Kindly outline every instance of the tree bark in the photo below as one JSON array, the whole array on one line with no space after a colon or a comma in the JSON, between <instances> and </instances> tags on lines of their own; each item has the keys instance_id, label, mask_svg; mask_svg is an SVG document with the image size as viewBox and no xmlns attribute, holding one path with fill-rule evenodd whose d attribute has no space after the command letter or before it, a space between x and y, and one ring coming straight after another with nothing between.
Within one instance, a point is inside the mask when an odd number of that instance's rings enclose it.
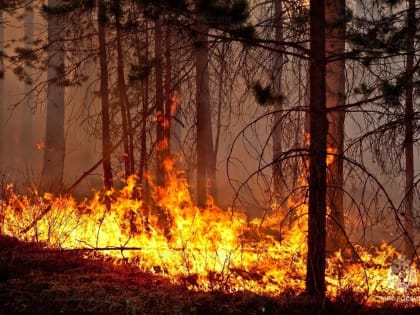
<instances>
[{"instance_id":1,"label":"tree bark","mask_svg":"<svg viewBox=\"0 0 420 315\"><path fill-rule=\"evenodd\" d=\"M146 139L147 135L146 129L147 125L148 101L149 101L149 78L148 76L141 82L142 94L142 124L141 129L140 152L140 160L138 173L139 181L143 188L143 192L146 196L147 202L148 190L148 183L145 179L145 175L148 169L147 158L147 143ZM147 21L145 21L145 55L143 56L139 53L138 58L139 66L146 61L149 54L148 46L149 48L149 35L147 30L148 26ZM142 50L140 46L140 40L136 33L136 41L137 51L140 52Z\"/></svg>"},{"instance_id":2,"label":"tree bark","mask_svg":"<svg viewBox=\"0 0 420 315\"><path fill-rule=\"evenodd\" d=\"M138 182L141 186L141 192L142 200L144 200L146 209L151 205L150 190L149 180L146 175L149 173L147 139L147 120L149 115L153 114L152 109L149 109L149 84L150 76L147 76L140 81L141 87L141 102L142 106L141 111L141 118L140 145L140 155L137 175L138 173ZM144 49L142 46L142 41L140 38L138 33L135 34L135 42L137 53L137 60L139 65L143 65L148 62L149 50L149 28L148 21L144 20Z\"/></svg>"},{"instance_id":3,"label":"tree bark","mask_svg":"<svg viewBox=\"0 0 420 315\"><path fill-rule=\"evenodd\" d=\"M282 120L282 110L283 106L281 98L274 104L274 116L272 128L273 146L273 166L272 170L274 189L274 199L281 203L285 197L285 181L282 170L282 163L278 161L278 160L282 153L282 135L283 131ZM275 61L274 59L273 80L274 92L276 96L281 96L282 92L282 84L283 52L282 54L283 46L283 29L282 4L282 0L274 0L274 17L275 39L275 49L278 50L274 53Z\"/></svg>"},{"instance_id":4,"label":"tree bark","mask_svg":"<svg viewBox=\"0 0 420 315\"><path fill-rule=\"evenodd\" d=\"M0 54L0 170L3 174L5 170L4 163L4 147L3 143L4 139L4 124L5 120L4 118L5 114L4 101L5 97L4 96L4 75L5 77L4 59L3 54ZM0 22L0 51L3 52L4 50L4 24ZM0 8L0 21L3 21L3 15L4 3L2 3L3 7Z\"/></svg>"},{"instance_id":5,"label":"tree bark","mask_svg":"<svg viewBox=\"0 0 420 315\"><path fill-rule=\"evenodd\" d=\"M197 135L197 205L200 207L206 207L209 193L212 190L211 185L215 185L215 183L210 183L210 179L215 177L212 173L216 171L212 169L213 149L213 143L211 111L209 84L209 75L208 64L209 60L208 43L208 26L202 20L201 12L197 12L196 31L196 47L195 51L196 57L196 105L197 125L196 129Z\"/></svg>"},{"instance_id":6,"label":"tree bark","mask_svg":"<svg viewBox=\"0 0 420 315\"><path fill-rule=\"evenodd\" d=\"M110 150L112 146L110 132L109 100L108 75L108 68L107 64L108 60L107 53L105 28L106 16L104 2L100 0L97 0L98 35L99 45L100 76L100 85L101 107L102 133L102 146L104 179L104 188L109 191L113 185L113 179L111 161L111 154Z\"/></svg>"},{"instance_id":7,"label":"tree bark","mask_svg":"<svg viewBox=\"0 0 420 315\"><path fill-rule=\"evenodd\" d=\"M165 81L164 85L165 95L165 100L164 125L164 138L165 146L164 155L164 159L168 158L170 157L171 127L171 109L173 100L172 89L171 87L172 83L172 72L171 49L172 38L171 35L171 27L169 24L166 28L165 41Z\"/></svg>"},{"instance_id":8,"label":"tree bark","mask_svg":"<svg viewBox=\"0 0 420 315\"><path fill-rule=\"evenodd\" d=\"M344 184L343 163L344 131L345 110L333 110L328 112L327 117L329 123L328 128L327 142L328 154L327 197L327 206L329 209L329 216L327 222L327 252L333 253L346 245L346 240L344 232L345 224L344 219L343 188ZM326 54L327 58L326 71L326 108L332 108L345 105L345 62L343 57L345 50L345 0L325 0L325 16Z\"/></svg>"},{"instance_id":9,"label":"tree bark","mask_svg":"<svg viewBox=\"0 0 420 315\"><path fill-rule=\"evenodd\" d=\"M128 105L128 99L126 91L126 85L125 85L123 53L121 39L121 24L120 20L121 14L120 0L115 0L115 17L116 35L117 57L117 80L118 84L119 100L121 112L122 122L122 127L124 140L123 141L123 154L125 174L125 178L128 178L132 173L132 153L130 149L130 135L128 131L132 129L129 127L130 115Z\"/></svg>"},{"instance_id":10,"label":"tree bark","mask_svg":"<svg viewBox=\"0 0 420 315\"><path fill-rule=\"evenodd\" d=\"M163 70L162 65L163 52L162 51L162 22L160 17L157 17L155 23L155 86L156 110L156 153L157 157L156 176L156 182L157 186L162 187L165 185L165 180L164 157L166 148L165 139L164 116Z\"/></svg>"},{"instance_id":11,"label":"tree bark","mask_svg":"<svg viewBox=\"0 0 420 315\"><path fill-rule=\"evenodd\" d=\"M405 138L404 142L405 156L405 209L404 213L406 234L405 237L404 252L408 259L412 259L415 255L413 239L414 235L414 214L413 210L414 192L414 156L413 147L414 141L413 137L414 131L414 121L413 98L414 86L413 81L414 53L415 55L414 44L416 29L415 14L416 10L415 5L415 0L408 0L407 23L408 27L407 42L407 50L406 67L405 71L407 77L405 95L405 115L404 119L405 127Z\"/></svg>"},{"instance_id":12,"label":"tree bark","mask_svg":"<svg viewBox=\"0 0 420 315\"><path fill-rule=\"evenodd\" d=\"M65 151L64 120L65 111L64 107L65 103L65 93L64 54L64 40L62 37L64 33L64 23L61 17L52 14L48 16L48 68L47 77L48 81L47 96L47 115L44 157L41 182L42 189L57 193L63 188L63 175ZM48 6L55 7L62 5L62 0L48 0Z\"/></svg>"},{"instance_id":13,"label":"tree bark","mask_svg":"<svg viewBox=\"0 0 420 315\"><path fill-rule=\"evenodd\" d=\"M327 188L326 175L326 152L328 123L326 115L325 70L325 5L324 0L311 0L310 5L310 123L310 138L309 155L310 159L309 182L309 206L308 229L308 249L306 283L306 291L309 297L313 298L317 302L321 302L325 297L325 271L326 263L325 259L326 217L326 192Z\"/></svg>"},{"instance_id":14,"label":"tree bark","mask_svg":"<svg viewBox=\"0 0 420 315\"><path fill-rule=\"evenodd\" d=\"M33 84L32 83L32 76L33 72L31 64L29 60L25 60L24 75L25 73L24 86L24 91L25 101L23 107L22 119L21 136L22 140L21 145L22 160L24 169L30 169L31 166L32 156L32 97L31 92ZM32 0L28 0L25 4L24 24L25 44L25 49L28 51L32 49L33 44L33 19L34 17Z\"/></svg>"}]
</instances>

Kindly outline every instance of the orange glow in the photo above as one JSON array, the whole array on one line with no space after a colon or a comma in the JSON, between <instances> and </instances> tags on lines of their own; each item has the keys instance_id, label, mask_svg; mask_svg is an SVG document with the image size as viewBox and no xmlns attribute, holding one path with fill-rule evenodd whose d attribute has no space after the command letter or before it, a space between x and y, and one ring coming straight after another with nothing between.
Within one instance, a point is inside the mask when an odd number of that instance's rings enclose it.
<instances>
[{"instance_id":1,"label":"orange glow","mask_svg":"<svg viewBox=\"0 0 420 315\"><path fill-rule=\"evenodd\" d=\"M46 145L45 142L41 142L36 144L36 148L39 150L41 150L45 149Z\"/></svg>"},{"instance_id":2,"label":"orange glow","mask_svg":"<svg viewBox=\"0 0 420 315\"><path fill-rule=\"evenodd\" d=\"M158 142L157 145L157 151L161 152L164 151L168 148L168 139L164 138L164 139Z\"/></svg>"},{"instance_id":3,"label":"orange glow","mask_svg":"<svg viewBox=\"0 0 420 315\"><path fill-rule=\"evenodd\" d=\"M338 154L339 153L337 148L329 147L327 149L327 157L326 161L327 165L328 166L332 164L336 158L336 157Z\"/></svg>"},{"instance_id":4,"label":"orange glow","mask_svg":"<svg viewBox=\"0 0 420 315\"><path fill-rule=\"evenodd\" d=\"M135 176L130 177L122 190L109 192L111 203L110 210L106 207L103 194L97 192L92 199L77 202L70 196L62 197L45 194L41 197L35 193L29 197L13 193L10 185L8 202L1 204L1 232L21 239L42 242L51 247L66 248L100 248L102 253L114 257L117 264L123 259L137 265L142 270L167 276L175 283L182 284L193 290L209 290L220 289L229 292L247 290L257 293L273 295L302 293L305 289L307 204L298 205L290 199L288 207L296 209L296 220L279 236L280 210L267 218L249 221L244 213L231 209L223 210L211 204L207 209L199 209L193 203L183 173L175 169L173 160L166 160L164 165L168 174L167 188L154 192L156 207L166 214L169 227L163 227L157 214L144 205L142 199L132 199L134 190L138 189ZM350 290L357 296L363 296L365 304L380 304L390 300L398 301L398 297L410 295L415 303L420 304L420 291L419 287L403 288L396 286L392 275L394 261L402 258L391 246L384 244L378 248L355 247L361 260L344 258L340 251L328 259L327 280L328 295L332 299ZM414 266L412 270L417 278L418 269ZM413 277L411 285L416 284Z\"/></svg>"},{"instance_id":5,"label":"orange glow","mask_svg":"<svg viewBox=\"0 0 420 315\"><path fill-rule=\"evenodd\" d=\"M181 96L175 91L170 97L171 102L170 111L170 115L173 116L175 115L177 109L181 102Z\"/></svg>"}]
</instances>

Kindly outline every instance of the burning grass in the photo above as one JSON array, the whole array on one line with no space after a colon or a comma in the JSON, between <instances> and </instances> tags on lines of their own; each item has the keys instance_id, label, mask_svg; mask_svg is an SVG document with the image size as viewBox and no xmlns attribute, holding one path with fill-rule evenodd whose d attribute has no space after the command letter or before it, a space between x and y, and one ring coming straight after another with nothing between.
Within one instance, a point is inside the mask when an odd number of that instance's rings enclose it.
<instances>
[{"instance_id":1,"label":"burning grass","mask_svg":"<svg viewBox=\"0 0 420 315\"><path fill-rule=\"evenodd\" d=\"M47 194L40 196L35 192L25 196L15 194L9 186L9 198L1 204L1 234L16 237L20 240L35 242L49 249L77 251L83 257L91 257L92 253L99 252L116 265L129 265L145 275L162 277L173 286L180 286L194 292L220 292L237 295L246 292L251 295L271 297L299 297L304 291L306 249L305 222L306 205L297 206L297 213L301 220L280 236L275 233L279 221L276 217L249 222L244 214L238 211L224 211L211 204L207 209L197 209L191 200L186 182L172 168L172 164L168 163L169 182L165 190L155 190L155 209L148 208L140 198L132 198L138 194L134 177L130 178L122 190L109 192L105 194L98 193L91 199L77 202L70 196L54 196ZM328 259L327 284L329 298L338 303L358 302L356 304L384 306L390 304L409 307L420 305L420 290L417 286L417 268L405 262L391 246L384 244L378 248L366 248L355 246L357 257L345 258L339 252ZM109 207L105 201L110 200Z\"/></svg>"},{"instance_id":2,"label":"burning grass","mask_svg":"<svg viewBox=\"0 0 420 315\"><path fill-rule=\"evenodd\" d=\"M75 249L69 250L45 248L45 244L22 242L14 238L0 236L0 252L2 258L7 258L0 263L0 270L4 273L7 268L7 278L0 279L0 314L14 315L19 314L87 314L96 315L103 314L124 315L145 314L306 314L383 314L416 314L420 307L397 307L391 303L385 303L379 307L367 307L362 305L356 292L349 290L343 292L335 302L326 301L322 310L317 309L302 296L290 291L276 297L256 294L252 292L243 291L228 294L220 290L210 291L201 291L189 290L183 285L176 285L167 277L141 271L135 266L117 258L111 260L95 251Z\"/></svg>"}]
</instances>

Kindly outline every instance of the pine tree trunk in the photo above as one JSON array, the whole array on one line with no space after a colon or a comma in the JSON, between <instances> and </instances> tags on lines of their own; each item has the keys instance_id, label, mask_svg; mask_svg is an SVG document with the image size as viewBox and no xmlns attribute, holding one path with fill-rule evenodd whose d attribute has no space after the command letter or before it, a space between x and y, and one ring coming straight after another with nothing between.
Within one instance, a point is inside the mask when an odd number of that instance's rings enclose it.
<instances>
[{"instance_id":1,"label":"pine tree trunk","mask_svg":"<svg viewBox=\"0 0 420 315\"><path fill-rule=\"evenodd\" d=\"M405 155L405 209L404 213L406 234L405 241L404 252L408 259L412 259L415 255L413 239L414 235L414 214L413 210L414 192L414 156L413 147L414 141L413 137L414 131L414 119L413 100L414 84L413 85L414 56L415 52L414 47L414 43L416 31L415 13L416 11L415 4L415 0L408 0L409 6L407 16L408 33L407 36L407 51L406 68L405 70L407 78L405 96L405 139L404 143Z\"/></svg>"},{"instance_id":2,"label":"pine tree trunk","mask_svg":"<svg viewBox=\"0 0 420 315\"><path fill-rule=\"evenodd\" d=\"M329 122L327 139L328 157L329 162L327 180L328 185L327 196L327 206L330 211L330 215L327 221L327 252L334 252L346 245L346 240L344 232L345 223L344 218L343 189L344 183L343 164L344 130L345 111L342 109L328 112L327 117ZM327 58L326 73L326 104L327 108L333 108L345 104L345 63L343 55L345 51L345 0L326 0L325 18L326 24L325 34L326 36L326 54Z\"/></svg>"},{"instance_id":3,"label":"pine tree trunk","mask_svg":"<svg viewBox=\"0 0 420 315\"><path fill-rule=\"evenodd\" d=\"M326 192L327 188L326 175L326 157L327 135L328 123L326 115L325 71L325 7L324 0L311 0L310 5L310 123L310 144L309 151L310 161L309 184L308 252L307 262L306 287L307 294L317 302L322 302L325 297L325 276L326 258L325 249L326 227Z\"/></svg>"},{"instance_id":4,"label":"pine tree trunk","mask_svg":"<svg viewBox=\"0 0 420 315\"><path fill-rule=\"evenodd\" d=\"M227 68L224 63L225 63L227 53L229 48L227 43L222 43L219 45L222 45L220 59L218 78L218 85L217 110L217 114L215 124L214 150L213 158L211 162L211 167L215 170L213 173L215 177L211 179L211 182L216 183L217 181L216 175L217 161L217 156L219 151L221 138L222 134L222 119L223 109L224 97L226 90ZM211 192L212 197L215 204L219 204L219 198L217 189L216 185Z\"/></svg>"},{"instance_id":5,"label":"pine tree trunk","mask_svg":"<svg viewBox=\"0 0 420 315\"><path fill-rule=\"evenodd\" d=\"M164 117L163 73L162 64L162 59L163 55L162 50L162 22L160 17L158 17L155 22L155 86L156 108L156 153L157 157L156 176L156 182L157 186L162 187L165 185L165 181L164 158L166 147L165 140Z\"/></svg>"},{"instance_id":6,"label":"pine tree trunk","mask_svg":"<svg viewBox=\"0 0 420 315\"><path fill-rule=\"evenodd\" d=\"M62 38L64 31L64 27L62 18L51 14L48 18L48 61L49 59L47 77L48 81L47 96L47 119L44 157L41 184L42 189L57 193L62 189L63 183L63 175L65 151L64 120L65 90L64 85L65 81L64 72L64 38ZM48 6L53 7L62 5L62 0L48 0Z\"/></svg>"},{"instance_id":7,"label":"pine tree trunk","mask_svg":"<svg viewBox=\"0 0 420 315\"><path fill-rule=\"evenodd\" d=\"M100 0L97 0L98 30L99 50L100 72L100 86L101 108L102 132L102 148L103 160L104 182L104 188L107 190L111 189L113 185L113 179L111 163L111 154L110 150L112 146L111 142L110 129L109 104L108 72L107 59L108 61L107 53L105 28L106 16L104 2Z\"/></svg>"},{"instance_id":8,"label":"pine tree trunk","mask_svg":"<svg viewBox=\"0 0 420 315\"><path fill-rule=\"evenodd\" d=\"M138 173L138 180L142 187L142 194L147 207L150 201L149 196L149 184L145 176L148 172L148 168L147 135L147 122L149 95L149 75L141 82L141 89L142 93L141 97L142 101L142 120L140 140L140 157ZM147 61L147 57L149 56L149 41L148 24L146 20L144 27L146 29L145 34L145 46L144 57L140 53L138 56L138 64L140 65ZM137 51L142 51L140 43L140 39L136 33L136 42Z\"/></svg>"},{"instance_id":9,"label":"pine tree trunk","mask_svg":"<svg viewBox=\"0 0 420 315\"><path fill-rule=\"evenodd\" d=\"M168 158L170 157L171 127L171 117L172 97L173 97L171 88L172 82L172 72L171 49L171 45L172 41L171 34L171 26L166 26L165 43L165 84L164 88L165 92L165 102L164 125L164 138L165 146L164 155L164 159Z\"/></svg>"},{"instance_id":10,"label":"pine tree trunk","mask_svg":"<svg viewBox=\"0 0 420 315\"><path fill-rule=\"evenodd\" d=\"M282 163L277 161L280 157L282 153L282 135L283 131L282 120L282 110L283 106L281 98L274 106L274 116L272 128L273 146L273 170L272 168L274 187L274 199L281 203L285 197L285 179L282 170ZM282 0L274 0L274 16L275 38L275 48L277 51L274 55L275 58L274 63L273 76L274 94L280 96L282 93L282 82L283 54L281 51L283 48L283 29L282 22L283 24L282 9Z\"/></svg>"},{"instance_id":11,"label":"pine tree trunk","mask_svg":"<svg viewBox=\"0 0 420 315\"><path fill-rule=\"evenodd\" d=\"M25 61L24 74L25 72L24 87L24 92L25 100L23 108L21 133L22 157L23 165L24 169L30 170L32 158L32 97L31 93L32 87L32 75L33 71L31 66L30 61ZM30 50L32 49L33 35L33 17L34 19L32 0L28 0L25 5L24 25L25 43L25 49Z\"/></svg>"},{"instance_id":12,"label":"pine tree trunk","mask_svg":"<svg viewBox=\"0 0 420 315\"><path fill-rule=\"evenodd\" d=\"M210 95L209 86L209 75L208 64L209 60L208 43L208 27L201 20L201 15L198 11L196 26L197 34L195 55L196 53L196 105L197 125L196 129L197 135L197 205L200 207L205 207L209 196L209 192L212 190L211 185L215 186L215 183L210 183L211 178L215 178L214 171L212 168L213 148Z\"/></svg>"},{"instance_id":13,"label":"pine tree trunk","mask_svg":"<svg viewBox=\"0 0 420 315\"><path fill-rule=\"evenodd\" d=\"M5 77L4 59L3 54L0 54L0 175L3 175L5 171L4 162L4 147L3 143L4 139L4 123L5 119L4 118L5 114L4 101L5 97L4 96L4 75ZM4 24L0 22L0 51L4 51ZM3 21L3 8L0 8L0 20Z\"/></svg>"},{"instance_id":14,"label":"pine tree trunk","mask_svg":"<svg viewBox=\"0 0 420 315\"><path fill-rule=\"evenodd\" d=\"M183 126L181 122L182 121L181 108L181 103L178 99L178 102L175 108L172 108L171 126L170 133L170 146L169 151L177 154L181 152L181 144L182 130ZM176 62L172 62L172 89L173 95L177 97L182 96L181 89L181 83L179 78L181 71L182 64L173 59ZM172 50L176 51L181 55L180 51L184 49L184 46L179 31L175 28L171 33L171 42ZM173 120L172 117L176 117Z\"/></svg>"},{"instance_id":15,"label":"pine tree trunk","mask_svg":"<svg viewBox=\"0 0 420 315\"><path fill-rule=\"evenodd\" d=\"M125 174L125 178L128 178L132 173L132 165L130 146L130 139L129 130L131 131L128 123L129 119L129 115L127 99L125 80L124 75L124 68L123 53L121 39L121 27L120 18L121 12L120 1L118 0L115 4L115 18L116 34L117 56L117 77L119 96L119 101L121 112L122 121L123 139L123 154Z\"/></svg>"}]
</instances>

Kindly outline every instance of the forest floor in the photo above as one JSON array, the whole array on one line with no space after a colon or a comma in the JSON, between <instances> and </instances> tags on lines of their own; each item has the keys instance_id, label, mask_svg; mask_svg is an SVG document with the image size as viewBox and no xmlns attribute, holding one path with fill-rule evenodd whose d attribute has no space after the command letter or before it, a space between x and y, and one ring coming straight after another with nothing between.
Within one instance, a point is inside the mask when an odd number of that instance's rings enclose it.
<instances>
[{"instance_id":1,"label":"forest floor","mask_svg":"<svg viewBox=\"0 0 420 315\"><path fill-rule=\"evenodd\" d=\"M85 251L77 250L69 251L45 249L38 244L20 242L13 238L0 236L0 315L31 314L51 315L56 314L89 314L93 315L106 314L119 315L162 314L288 314L346 314L350 315L365 314L420 314L420 307L402 308L389 305L378 308L369 308L351 300L347 301L326 302L320 309L304 301L302 297L281 296L276 298L261 296L247 292L240 292L233 294L227 294L220 292L197 292L189 290L184 286L171 284L166 278L142 272L132 266L125 264L117 266L102 256L93 251Z\"/></svg>"}]
</instances>

